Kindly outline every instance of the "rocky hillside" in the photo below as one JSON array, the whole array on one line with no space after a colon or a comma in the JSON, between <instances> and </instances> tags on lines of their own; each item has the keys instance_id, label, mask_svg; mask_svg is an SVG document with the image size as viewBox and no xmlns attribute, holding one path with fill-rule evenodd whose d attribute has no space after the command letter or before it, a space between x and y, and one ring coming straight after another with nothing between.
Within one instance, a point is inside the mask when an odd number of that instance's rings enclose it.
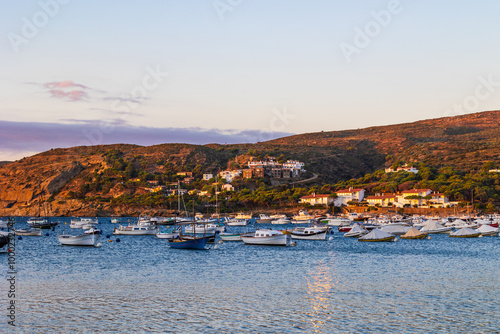
<instances>
[{"instance_id":1,"label":"rocky hillside","mask_svg":"<svg viewBox=\"0 0 500 334\"><path fill-rule=\"evenodd\" d=\"M302 134L256 144L224 145L213 144L204 146L181 144L165 144L146 147L134 145L112 145L55 149L17 161L0 165L0 207L2 215L87 215L110 214L114 210L105 202L93 202L92 197L113 198L122 195L137 196L141 190L132 190L122 185L130 178L140 175L165 175L184 170L195 171L199 175L204 172L213 172L230 167L237 168L246 163L251 156L263 157L269 155L286 159L297 159L305 162L307 171L319 174L318 183L334 183L338 181L361 177L396 161L416 162L438 167L449 166L464 170L478 168L488 161L500 168L500 111L491 111L467 115L428 120L411 123L354 130ZM125 212L132 213L126 208L120 208Z\"/></svg>"}]
</instances>

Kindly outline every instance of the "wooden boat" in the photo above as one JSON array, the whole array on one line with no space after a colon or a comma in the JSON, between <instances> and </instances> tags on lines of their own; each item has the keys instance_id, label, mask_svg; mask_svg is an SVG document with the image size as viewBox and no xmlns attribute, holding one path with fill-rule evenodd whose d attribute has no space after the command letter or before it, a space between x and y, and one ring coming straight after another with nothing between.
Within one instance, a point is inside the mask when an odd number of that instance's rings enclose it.
<instances>
[{"instance_id":1,"label":"wooden boat","mask_svg":"<svg viewBox=\"0 0 500 334\"><path fill-rule=\"evenodd\" d=\"M26 229L19 229L14 231L15 235L26 236L41 236L42 234L42 229L40 228L28 228Z\"/></svg>"},{"instance_id":2,"label":"wooden boat","mask_svg":"<svg viewBox=\"0 0 500 334\"><path fill-rule=\"evenodd\" d=\"M70 235L64 234L62 235L58 235L58 239L61 244L61 245L74 246L96 246L99 235L97 234L92 234Z\"/></svg>"},{"instance_id":3,"label":"wooden boat","mask_svg":"<svg viewBox=\"0 0 500 334\"><path fill-rule=\"evenodd\" d=\"M48 218L33 217L28 219L27 224L28 222L29 227L34 228L48 229L53 228L59 224L58 222L50 222Z\"/></svg>"},{"instance_id":4,"label":"wooden boat","mask_svg":"<svg viewBox=\"0 0 500 334\"><path fill-rule=\"evenodd\" d=\"M187 222L185 223L178 223L179 237L172 239L168 239L168 243L171 248L178 249L189 249L202 250L206 249L206 246L209 242L211 238L215 238L215 234L212 236L197 236L195 232L191 235L187 235L182 233L182 226L186 226L191 225L194 232L195 225L200 224L196 222Z\"/></svg>"},{"instance_id":5,"label":"wooden boat","mask_svg":"<svg viewBox=\"0 0 500 334\"><path fill-rule=\"evenodd\" d=\"M244 243L250 245L256 245L279 246L286 246L288 240L287 235L279 231L273 230L264 229L262 230L258 230L254 232L242 235L241 238Z\"/></svg>"},{"instance_id":6,"label":"wooden boat","mask_svg":"<svg viewBox=\"0 0 500 334\"><path fill-rule=\"evenodd\" d=\"M292 239L304 240L326 240L326 237L328 232L328 228L324 227L318 227L314 226L312 227L308 227L301 229L295 229L290 232L290 235Z\"/></svg>"},{"instance_id":7,"label":"wooden boat","mask_svg":"<svg viewBox=\"0 0 500 334\"><path fill-rule=\"evenodd\" d=\"M219 236L223 241L242 241L241 236L241 234L237 233L233 233L223 232L225 233L220 233Z\"/></svg>"}]
</instances>

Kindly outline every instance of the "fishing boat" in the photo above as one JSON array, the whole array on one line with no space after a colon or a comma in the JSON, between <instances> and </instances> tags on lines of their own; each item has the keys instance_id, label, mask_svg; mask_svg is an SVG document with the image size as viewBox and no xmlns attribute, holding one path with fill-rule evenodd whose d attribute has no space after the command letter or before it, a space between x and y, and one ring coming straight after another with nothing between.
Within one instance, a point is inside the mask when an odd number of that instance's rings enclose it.
<instances>
[{"instance_id":1,"label":"fishing boat","mask_svg":"<svg viewBox=\"0 0 500 334\"><path fill-rule=\"evenodd\" d=\"M138 224L130 224L130 222L128 226L119 225L118 229L115 226L113 233L115 235L154 235L157 233L157 229L156 225L151 223L150 219L139 219Z\"/></svg>"},{"instance_id":2,"label":"fishing boat","mask_svg":"<svg viewBox=\"0 0 500 334\"><path fill-rule=\"evenodd\" d=\"M225 233L220 233L219 236L223 241L242 241L241 236L243 234L238 233L234 233L224 232Z\"/></svg>"},{"instance_id":3,"label":"fishing boat","mask_svg":"<svg viewBox=\"0 0 500 334\"><path fill-rule=\"evenodd\" d=\"M229 220L225 223L229 226L246 226L247 224L247 220L245 219L238 219L234 218Z\"/></svg>"},{"instance_id":4,"label":"fishing boat","mask_svg":"<svg viewBox=\"0 0 500 334\"><path fill-rule=\"evenodd\" d=\"M177 225L181 227L179 231L179 238L172 239L168 239L168 243L171 248L178 249L189 249L202 250L206 249L206 246L209 241L210 237L204 236L197 236L193 232L193 236L189 236L182 233L182 226L185 225L194 225L194 222L188 222L186 223L180 223Z\"/></svg>"},{"instance_id":5,"label":"fishing boat","mask_svg":"<svg viewBox=\"0 0 500 334\"><path fill-rule=\"evenodd\" d=\"M53 228L59 224L58 222L50 222L49 219L40 217L33 217L28 219L27 223L31 228L35 228L48 229Z\"/></svg>"},{"instance_id":6,"label":"fishing boat","mask_svg":"<svg viewBox=\"0 0 500 334\"><path fill-rule=\"evenodd\" d=\"M481 233L476 230L471 229L467 227L465 227L449 234L450 237L463 238L473 238L478 237L482 234Z\"/></svg>"},{"instance_id":7,"label":"fishing boat","mask_svg":"<svg viewBox=\"0 0 500 334\"><path fill-rule=\"evenodd\" d=\"M328 233L329 228L322 226L320 227L314 226L310 227L307 227L290 231L290 235L292 239L305 240L326 240L326 237Z\"/></svg>"},{"instance_id":8,"label":"fishing boat","mask_svg":"<svg viewBox=\"0 0 500 334\"><path fill-rule=\"evenodd\" d=\"M169 229L163 232L162 232L158 229L156 234L155 234L157 238L162 239L169 239L178 238L179 236L179 234L180 226L178 226L174 228L169 228Z\"/></svg>"},{"instance_id":9,"label":"fishing boat","mask_svg":"<svg viewBox=\"0 0 500 334\"><path fill-rule=\"evenodd\" d=\"M102 234L102 231L101 230L94 227L91 227L91 228L84 231L84 234Z\"/></svg>"},{"instance_id":10,"label":"fishing boat","mask_svg":"<svg viewBox=\"0 0 500 334\"><path fill-rule=\"evenodd\" d=\"M429 234L419 231L417 228L413 227L405 233L406 234L400 236L401 239L423 239L427 237L428 235Z\"/></svg>"},{"instance_id":11,"label":"fishing boat","mask_svg":"<svg viewBox=\"0 0 500 334\"><path fill-rule=\"evenodd\" d=\"M72 219L70 223L70 228L74 228L74 229L78 228L85 229L89 229L95 227L98 223L97 217L96 219L88 218L75 218L77 219Z\"/></svg>"},{"instance_id":12,"label":"fishing boat","mask_svg":"<svg viewBox=\"0 0 500 334\"><path fill-rule=\"evenodd\" d=\"M58 239L61 244L61 245L74 246L96 246L99 235L97 234L88 234L72 235L64 234L62 235L58 235Z\"/></svg>"},{"instance_id":13,"label":"fishing boat","mask_svg":"<svg viewBox=\"0 0 500 334\"><path fill-rule=\"evenodd\" d=\"M26 236L41 236L42 234L42 229L40 228L28 228L26 229L19 229L14 231L15 235Z\"/></svg>"},{"instance_id":14,"label":"fishing boat","mask_svg":"<svg viewBox=\"0 0 500 334\"><path fill-rule=\"evenodd\" d=\"M395 235L389 234L391 233L384 232L379 229L375 229L373 230L367 234L358 238L358 241L371 242L383 242L392 241L395 239Z\"/></svg>"},{"instance_id":15,"label":"fishing boat","mask_svg":"<svg viewBox=\"0 0 500 334\"><path fill-rule=\"evenodd\" d=\"M246 244L251 245L256 245L279 246L286 246L288 240L287 235L279 231L266 229L261 229L263 230L258 230L254 232L245 234L241 236L242 241Z\"/></svg>"}]
</instances>

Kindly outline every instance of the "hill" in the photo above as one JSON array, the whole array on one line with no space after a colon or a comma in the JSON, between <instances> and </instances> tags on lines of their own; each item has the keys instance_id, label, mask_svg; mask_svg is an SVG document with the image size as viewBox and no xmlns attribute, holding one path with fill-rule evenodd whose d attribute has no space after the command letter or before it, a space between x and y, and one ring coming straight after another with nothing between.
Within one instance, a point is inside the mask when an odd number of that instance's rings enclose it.
<instances>
[{"instance_id":1,"label":"hill","mask_svg":"<svg viewBox=\"0 0 500 334\"><path fill-rule=\"evenodd\" d=\"M143 208L129 209L125 203L119 208L112 203L114 198L137 197L145 194L146 180L158 180L168 182L176 179L175 174L180 171L193 171L196 177L230 167L236 168L245 164L251 156L259 157L274 156L280 159L296 159L305 162L307 170L318 175L317 184L333 183L362 177L386 166L403 162L436 168L450 167L465 172L482 168L486 165L497 168L500 164L500 152L499 137L500 111L489 111L474 114L434 119L402 124L351 130L302 134L254 144L223 145L213 144L203 146L183 144L164 144L145 147L136 145L109 145L55 149L0 166L0 206L4 214L33 215L46 213L56 215L85 215L108 214L115 212L139 213ZM130 186L131 178L140 178L143 186Z\"/></svg>"}]
</instances>

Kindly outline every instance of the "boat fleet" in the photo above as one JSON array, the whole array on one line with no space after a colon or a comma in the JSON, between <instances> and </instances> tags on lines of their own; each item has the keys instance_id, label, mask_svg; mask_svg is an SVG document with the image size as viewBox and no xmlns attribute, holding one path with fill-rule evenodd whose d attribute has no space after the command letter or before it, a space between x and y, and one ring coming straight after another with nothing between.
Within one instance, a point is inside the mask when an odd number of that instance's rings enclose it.
<instances>
[{"instance_id":1,"label":"boat fleet","mask_svg":"<svg viewBox=\"0 0 500 334\"><path fill-rule=\"evenodd\" d=\"M430 239L431 234L446 234L454 238L474 238L486 236L498 236L500 216L474 217L405 217L401 216L385 217L361 217L353 215L317 217L302 211L290 219L286 215L278 214L269 216L261 213L254 218L248 214L240 213L232 217L216 217L204 218L200 213L193 218L181 218L177 217L161 218L142 215L137 218L128 218L126 225L123 218L111 217L110 223L115 224L113 235L128 235L132 236L151 235L159 239L165 239L170 247L176 249L207 249L209 244L228 242L241 242L246 245L273 246L295 246L297 240L324 241L333 239L329 236L335 229L345 237L358 239L363 242L382 242L417 239ZM82 229L80 233L67 233L65 222L63 232L56 237L62 246L86 246L99 247L98 239L102 233L98 227L99 223L98 218L72 218L69 223L69 229ZM36 217L27 220L28 228L15 229L12 234L19 237L26 236L42 236L42 228L54 228L60 223L47 218ZM0 230L8 226L0 218ZM233 226L246 227L245 233L239 228L234 230ZM167 225L166 229L160 226Z\"/></svg>"}]
</instances>

